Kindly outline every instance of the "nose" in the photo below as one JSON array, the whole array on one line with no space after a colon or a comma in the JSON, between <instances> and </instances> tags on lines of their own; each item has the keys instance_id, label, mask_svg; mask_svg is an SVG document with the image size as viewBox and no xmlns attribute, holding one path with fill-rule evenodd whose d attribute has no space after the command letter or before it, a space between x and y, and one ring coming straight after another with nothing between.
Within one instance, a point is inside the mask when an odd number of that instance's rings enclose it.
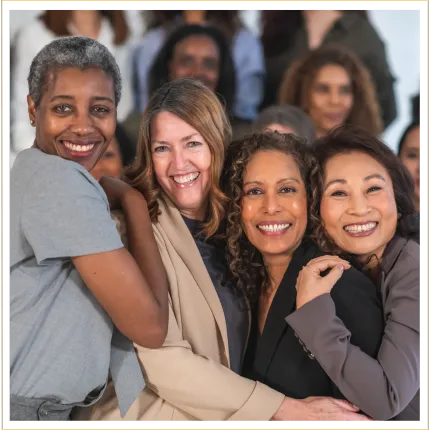
<instances>
[{"instance_id":1,"label":"nose","mask_svg":"<svg viewBox=\"0 0 430 430\"><path fill-rule=\"evenodd\" d=\"M368 204L368 202L365 196L360 194L361 195L354 195L350 197L348 210L349 214L359 216L363 216L367 214L371 209Z\"/></svg>"},{"instance_id":2,"label":"nose","mask_svg":"<svg viewBox=\"0 0 430 430\"><path fill-rule=\"evenodd\" d=\"M333 105L338 105L340 102L340 96L339 91L335 90L330 91L330 103Z\"/></svg>"},{"instance_id":3,"label":"nose","mask_svg":"<svg viewBox=\"0 0 430 430\"><path fill-rule=\"evenodd\" d=\"M172 164L176 170L181 171L185 171L188 166L189 162L188 158L184 152L180 149L178 150L174 150L173 153L173 157Z\"/></svg>"},{"instance_id":4,"label":"nose","mask_svg":"<svg viewBox=\"0 0 430 430\"><path fill-rule=\"evenodd\" d=\"M94 130L94 124L93 119L88 112L83 111L81 112L77 112L74 116L74 121L72 127L72 131L78 135L85 136L91 134Z\"/></svg>"},{"instance_id":5,"label":"nose","mask_svg":"<svg viewBox=\"0 0 430 430\"><path fill-rule=\"evenodd\" d=\"M267 192L264 196L264 204L263 209L266 214L270 215L274 215L279 213L282 209L279 201L279 197L277 193L275 192Z\"/></svg>"}]
</instances>

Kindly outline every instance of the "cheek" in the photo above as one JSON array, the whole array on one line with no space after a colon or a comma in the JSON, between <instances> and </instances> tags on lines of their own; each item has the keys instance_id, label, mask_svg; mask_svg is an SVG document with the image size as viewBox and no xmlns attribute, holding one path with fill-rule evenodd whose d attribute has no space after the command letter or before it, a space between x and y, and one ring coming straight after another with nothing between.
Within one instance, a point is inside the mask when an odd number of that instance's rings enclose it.
<instances>
[{"instance_id":1,"label":"cheek","mask_svg":"<svg viewBox=\"0 0 430 430\"><path fill-rule=\"evenodd\" d=\"M158 182L161 184L167 181L168 177L168 170L169 162L167 157L163 158L164 157L153 157L152 159L153 163L154 173Z\"/></svg>"},{"instance_id":2,"label":"cheek","mask_svg":"<svg viewBox=\"0 0 430 430\"><path fill-rule=\"evenodd\" d=\"M352 109L354 101L354 98L352 94L351 94L344 96L344 104L347 109Z\"/></svg>"},{"instance_id":3,"label":"cheek","mask_svg":"<svg viewBox=\"0 0 430 430\"><path fill-rule=\"evenodd\" d=\"M321 214L321 219L322 223L327 231L330 231L336 229L336 227L341 225L339 218L342 211L341 210L338 205L323 198L321 202L320 212Z\"/></svg>"}]
</instances>

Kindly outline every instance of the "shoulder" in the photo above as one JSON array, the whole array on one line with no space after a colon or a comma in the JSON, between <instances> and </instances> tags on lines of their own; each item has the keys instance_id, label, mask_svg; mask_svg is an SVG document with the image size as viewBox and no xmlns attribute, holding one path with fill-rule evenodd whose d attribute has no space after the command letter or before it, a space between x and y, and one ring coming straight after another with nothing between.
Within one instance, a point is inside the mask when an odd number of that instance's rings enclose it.
<instances>
[{"instance_id":1,"label":"shoulder","mask_svg":"<svg viewBox=\"0 0 430 430\"><path fill-rule=\"evenodd\" d=\"M98 183L89 173L84 167L72 161L62 159L61 157L46 154L35 148L29 148L22 158L16 160L18 163L17 168L21 170L28 169L28 190L27 194L39 198L50 196L53 198L71 198L75 199L84 196L98 197L104 200L107 205L107 200L104 192Z\"/></svg>"},{"instance_id":2,"label":"shoulder","mask_svg":"<svg viewBox=\"0 0 430 430\"><path fill-rule=\"evenodd\" d=\"M412 240L408 240L402 250L400 257L402 260L406 260L414 266L416 267L419 266L420 246L418 243Z\"/></svg>"}]
</instances>

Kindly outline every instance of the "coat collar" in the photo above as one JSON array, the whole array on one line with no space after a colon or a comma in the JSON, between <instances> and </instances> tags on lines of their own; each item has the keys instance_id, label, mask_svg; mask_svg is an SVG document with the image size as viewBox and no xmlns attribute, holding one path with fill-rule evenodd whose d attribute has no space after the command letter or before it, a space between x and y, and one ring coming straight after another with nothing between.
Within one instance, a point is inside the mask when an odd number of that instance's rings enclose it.
<instances>
[{"instance_id":1,"label":"coat collar","mask_svg":"<svg viewBox=\"0 0 430 430\"><path fill-rule=\"evenodd\" d=\"M228 363L230 363L226 322L225 317L221 303L215 288L205 266L193 237L187 227L179 211L170 199L165 194L158 201L161 213L158 218L158 223L165 232L174 248L187 267L204 296L212 312L221 334Z\"/></svg>"},{"instance_id":2,"label":"coat collar","mask_svg":"<svg viewBox=\"0 0 430 430\"><path fill-rule=\"evenodd\" d=\"M279 287L275 294L267 316L264 328L259 340L255 358L255 368L261 369L264 376L266 374L272 358L280 339L284 332L287 325L285 319L289 314L295 310L296 294L296 282L300 271L318 252L317 248L311 241L306 241L300 245L295 252Z\"/></svg>"},{"instance_id":3,"label":"coat collar","mask_svg":"<svg viewBox=\"0 0 430 430\"><path fill-rule=\"evenodd\" d=\"M407 243L407 239L397 235L395 235L391 241L387 245L385 250L383 254L382 263L382 272L386 275L391 271L401 252L403 248Z\"/></svg>"}]
</instances>

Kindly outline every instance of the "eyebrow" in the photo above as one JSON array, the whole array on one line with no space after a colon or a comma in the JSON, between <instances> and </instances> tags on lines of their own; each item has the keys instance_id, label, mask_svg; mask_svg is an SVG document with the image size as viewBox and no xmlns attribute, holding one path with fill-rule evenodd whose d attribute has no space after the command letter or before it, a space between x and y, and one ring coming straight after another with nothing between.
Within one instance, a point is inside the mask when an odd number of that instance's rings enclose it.
<instances>
[{"instance_id":1,"label":"eyebrow","mask_svg":"<svg viewBox=\"0 0 430 430\"><path fill-rule=\"evenodd\" d=\"M300 184L299 180L298 180L295 178L284 178L277 181L276 185L278 185L281 183L291 181L295 182L299 184ZM264 185L264 183L260 181L249 181L243 184L245 186L254 184L255 185Z\"/></svg>"},{"instance_id":2,"label":"eyebrow","mask_svg":"<svg viewBox=\"0 0 430 430\"><path fill-rule=\"evenodd\" d=\"M55 95L57 96L53 96L50 100L51 102L56 100L61 99L74 100L75 98L74 96L68 95ZM103 96L95 96L90 99L97 101L107 101L113 104L114 104L114 102L111 98Z\"/></svg>"},{"instance_id":3,"label":"eyebrow","mask_svg":"<svg viewBox=\"0 0 430 430\"><path fill-rule=\"evenodd\" d=\"M196 136L198 136L203 137L200 135L201 134L197 132L190 135L184 137L179 140L182 142L183 142L187 141ZM163 141L155 140L150 143L152 144L168 144L168 142L167 141Z\"/></svg>"},{"instance_id":4,"label":"eyebrow","mask_svg":"<svg viewBox=\"0 0 430 430\"><path fill-rule=\"evenodd\" d=\"M331 181L327 183L328 184L324 187L324 191L329 187L334 184L336 183L345 184L347 183L347 181L343 179L335 179ZM382 175L378 174L373 174L366 176L363 181L367 181L375 178L380 179L385 182L386 182L385 178Z\"/></svg>"}]
</instances>

